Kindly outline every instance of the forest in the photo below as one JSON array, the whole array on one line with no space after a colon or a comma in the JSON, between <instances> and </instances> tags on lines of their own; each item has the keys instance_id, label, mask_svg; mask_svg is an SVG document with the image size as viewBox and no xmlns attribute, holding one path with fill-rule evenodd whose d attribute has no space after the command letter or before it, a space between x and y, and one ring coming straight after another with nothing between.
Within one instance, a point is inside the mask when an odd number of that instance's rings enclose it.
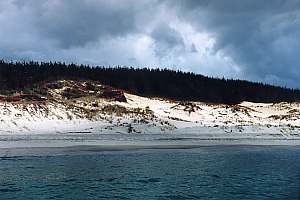
<instances>
[{"instance_id":1,"label":"forest","mask_svg":"<svg viewBox=\"0 0 300 200\"><path fill-rule=\"evenodd\" d=\"M113 67L68 64L57 62L8 62L0 60L0 93L4 93L8 91L19 91L43 81L57 80L61 79L84 80L90 80L99 81L100 83L122 89L130 93L148 97L157 97L166 98L174 100L187 101L199 101L213 103L218 103L235 104L243 101L260 102L294 102L300 100L300 90L274 86L262 83L253 82L242 80L238 80L213 78L194 73L177 71L166 69L135 68L119 66Z\"/></svg>"}]
</instances>

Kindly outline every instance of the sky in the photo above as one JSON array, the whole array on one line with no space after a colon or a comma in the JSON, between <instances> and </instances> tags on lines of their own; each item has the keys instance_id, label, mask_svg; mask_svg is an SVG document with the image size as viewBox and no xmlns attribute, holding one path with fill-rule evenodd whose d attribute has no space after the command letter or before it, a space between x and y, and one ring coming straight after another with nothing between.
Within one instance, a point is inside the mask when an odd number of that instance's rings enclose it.
<instances>
[{"instance_id":1,"label":"sky","mask_svg":"<svg viewBox=\"0 0 300 200\"><path fill-rule=\"evenodd\" d=\"M300 0L171 0L1 0L0 5L0 59L16 61L30 60L41 61L58 61L72 63L107 66L123 65L136 67L167 68L197 73L209 76L251 80L283 86L296 88L300 88Z\"/></svg>"}]
</instances>

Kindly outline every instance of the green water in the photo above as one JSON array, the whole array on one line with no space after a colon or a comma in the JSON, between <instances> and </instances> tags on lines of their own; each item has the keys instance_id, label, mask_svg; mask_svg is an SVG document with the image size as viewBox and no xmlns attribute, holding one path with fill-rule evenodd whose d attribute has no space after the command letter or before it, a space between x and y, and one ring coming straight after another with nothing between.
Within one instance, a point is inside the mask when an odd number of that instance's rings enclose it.
<instances>
[{"instance_id":1,"label":"green water","mask_svg":"<svg viewBox=\"0 0 300 200\"><path fill-rule=\"evenodd\" d=\"M163 150L155 149L141 150L105 151L94 149L90 152L79 148L70 152L59 149L55 154L42 152L49 150L38 149L35 154L19 156L10 152L7 156L0 157L0 199L7 200L12 199L16 200L35 199L68 199L72 200L91 199L190 199L226 199L230 200L241 199L290 199L300 199L300 147L259 147L243 146L227 147L218 146L214 147L205 147L193 149L181 149Z\"/></svg>"}]
</instances>

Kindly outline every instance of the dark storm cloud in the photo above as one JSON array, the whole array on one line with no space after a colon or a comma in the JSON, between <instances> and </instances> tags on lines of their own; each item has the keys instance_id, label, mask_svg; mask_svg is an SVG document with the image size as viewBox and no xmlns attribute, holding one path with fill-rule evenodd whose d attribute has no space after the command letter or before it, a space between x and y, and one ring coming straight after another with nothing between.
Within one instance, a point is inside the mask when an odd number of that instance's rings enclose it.
<instances>
[{"instance_id":1,"label":"dark storm cloud","mask_svg":"<svg viewBox=\"0 0 300 200\"><path fill-rule=\"evenodd\" d=\"M154 29L151 34L151 36L154 40L156 43L158 48L157 49L158 55L163 55L167 52L165 51L169 51L172 49L176 48L179 50L185 47L183 40L181 36L177 31L173 29L167 24L158 24Z\"/></svg>"},{"instance_id":2,"label":"dark storm cloud","mask_svg":"<svg viewBox=\"0 0 300 200\"><path fill-rule=\"evenodd\" d=\"M298 53L300 49L300 0L294 0L221 0L146 0L142 1L130 0L8 0L0 2L0 56L5 59L22 60L52 60L96 64L121 64L143 66L170 66L202 73L212 76L220 76L242 78L295 87L300 87L300 57Z\"/></svg>"},{"instance_id":3,"label":"dark storm cloud","mask_svg":"<svg viewBox=\"0 0 300 200\"><path fill-rule=\"evenodd\" d=\"M24 3L24 0L18 0L17 2L20 7L24 7L31 8L36 17L33 21L38 31L46 38L56 40L62 48L68 48L72 46L84 46L86 43L95 41L102 37L112 37L123 36L128 33L136 31L135 22L135 15L138 11L134 6L114 1L91 1L85 0L41 1L31 0Z\"/></svg>"},{"instance_id":4,"label":"dark storm cloud","mask_svg":"<svg viewBox=\"0 0 300 200\"><path fill-rule=\"evenodd\" d=\"M185 0L176 5L171 0L170 3L178 9L181 16L198 28L199 32L205 30L214 34L216 38L216 43L214 47L216 51L222 50L232 57L235 62L239 65L246 76L256 79L284 85L300 86L299 80L300 72L300 57L297 55L300 50L300 1L296 0L285 1L281 0L266 1L260 0L243 1L235 0L227 0L223 1L211 0L207 1Z\"/></svg>"}]
</instances>

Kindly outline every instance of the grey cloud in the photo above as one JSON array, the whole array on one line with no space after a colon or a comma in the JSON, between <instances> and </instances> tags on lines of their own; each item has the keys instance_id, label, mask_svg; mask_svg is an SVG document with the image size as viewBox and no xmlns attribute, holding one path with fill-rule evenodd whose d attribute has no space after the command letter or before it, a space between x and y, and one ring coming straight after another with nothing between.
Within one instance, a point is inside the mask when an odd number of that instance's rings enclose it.
<instances>
[{"instance_id":1,"label":"grey cloud","mask_svg":"<svg viewBox=\"0 0 300 200\"><path fill-rule=\"evenodd\" d=\"M154 29L151 34L151 36L154 40L157 46L157 52L158 56L162 56L168 52L173 49L182 50L185 48L184 42L181 36L177 31L173 29L167 24L158 24Z\"/></svg>"},{"instance_id":2,"label":"grey cloud","mask_svg":"<svg viewBox=\"0 0 300 200\"><path fill-rule=\"evenodd\" d=\"M272 1L254 0L249 1L229 0L222 1L212 0L187 0L180 3L179 5L169 0L169 4L177 8L179 14L194 26L200 31L204 30L213 33L216 38L216 43L214 47L216 52L221 50L231 56L235 62L239 64L244 75L260 81L272 82L269 77L280 77L273 80L275 84L285 85L288 83L290 86L299 87L300 64L300 57L297 55L300 50L300 1L296 0L287 1L277 0Z\"/></svg>"},{"instance_id":3,"label":"grey cloud","mask_svg":"<svg viewBox=\"0 0 300 200\"><path fill-rule=\"evenodd\" d=\"M300 57L298 53L300 49L300 0L244 0L146 0L140 1L130 0L7 0L0 2L0 25L2 29L0 33L0 54L1 58L17 60L53 60L99 64L121 64L145 66L154 65L169 65L173 67L183 64L180 68L208 74L222 72L225 77L245 78L247 79L295 87L300 87ZM206 55L200 47L205 45L201 39L193 39L193 35L187 40L186 34L196 34L199 33L208 33L215 41L212 49ZM182 24L191 26L194 32L180 32L181 27L175 27L178 21ZM239 70L233 70L225 67L231 63ZM230 62L225 61L228 57Z\"/></svg>"},{"instance_id":4,"label":"grey cloud","mask_svg":"<svg viewBox=\"0 0 300 200\"><path fill-rule=\"evenodd\" d=\"M109 1L93 1L71 0L64 1L60 1L57 5L46 6L42 6L42 10L38 10L40 17L36 22L38 28L45 37L57 40L62 47L67 48L78 45L83 47L86 43L95 41L102 37L111 37L122 36L128 33L136 31L135 22L135 10L129 6L117 6L113 3L109 3Z\"/></svg>"},{"instance_id":5,"label":"grey cloud","mask_svg":"<svg viewBox=\"0 0 300 200\"><path fill-rule=\"evenodd\" d=\"M40 1L36 0L30 0L26 1L22 0L15 0L14 4L18 6L19 10L29 9L34 15L32 22L35 27L45 39L51 39L57 42L58 45L63 48L69 48L75 46L83 46L87 43L96 41L99 39L123 36L127 34L138 32L138 28L136 22L137 16L149 3L136 3L137 5L131 0L123 1L124 3L114 0L109 1L101 0L66 0L62 1L56 0L44 0Z\"/></svg>"},{"instance_id":6,"label":"grey cloud","mask_svg":"<svg viewBox=\"0 0 300 200\"><path fill-rule=\"evenodd\" d=\"M198 52L195 46L195 44L192 44L191 47L190 51L193 53L194 53Z\"/></svg>"}]
</instances>

